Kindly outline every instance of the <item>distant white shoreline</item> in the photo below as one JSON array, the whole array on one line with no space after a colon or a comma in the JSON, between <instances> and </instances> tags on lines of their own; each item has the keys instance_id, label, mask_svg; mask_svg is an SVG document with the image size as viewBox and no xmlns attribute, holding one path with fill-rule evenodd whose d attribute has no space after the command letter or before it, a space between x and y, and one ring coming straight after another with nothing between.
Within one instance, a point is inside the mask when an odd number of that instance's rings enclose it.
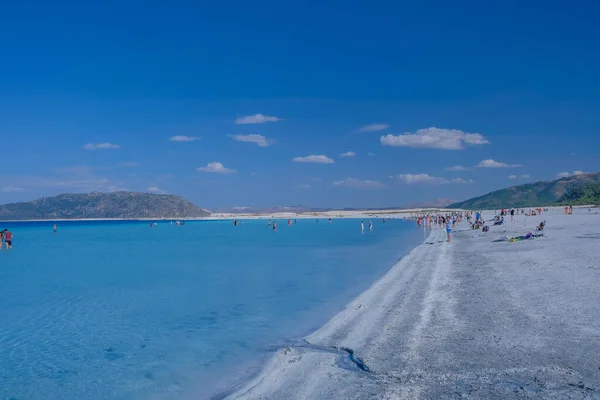
<instances>
[{"instance_id":1,"label":"distant white shoreline","mask_svg":"<svg viewBox=\"0 0 600 400\"><path fill-rule=\"evenodd\" d=\"M207 217L184 218L177 217L167 218L90 218L64 219L40 219L18 220L0 220L0 223L31 222L62 222L127 221L177 221L230 220L237 219L241 220L264 219L302 219L335 218L402 218L419 214L460 211L465 211L461 209L429 208L415 208L413 209L362 210L336 210L317 212L298 212L252 213L213 213ZM581 206L574 206L574 208L596 208L596 205L583 205ZM553 206L551 207L542 207L545 209L564 209L564 206ZM525 207L520 209L533 209L539 207ZM499 211L497 210L481 210L484 211Z\"/></svg>"},{"instance_id":2,"label":"distant white shoreline","mask_svg":"<svg viewBox=\"0 0 600 400\"><path fill-rule=\"evenodd\" d=\"M60 222L83 221L174 221L178 220L189 221L216 220L247 219L265 219L288 218L304 219L325 218L380 218L384 217L397 218L412 214L419 213L438 212L443 210L452 211L439 208L437 209L400 209L378 210L345 211L305 212L298 213L292 212L260 213L213 213L207 217L184 218L178 217L162 218L105 218L41 219L15 220L0 220L0 222Z\"/></svg>"}]
</instances>

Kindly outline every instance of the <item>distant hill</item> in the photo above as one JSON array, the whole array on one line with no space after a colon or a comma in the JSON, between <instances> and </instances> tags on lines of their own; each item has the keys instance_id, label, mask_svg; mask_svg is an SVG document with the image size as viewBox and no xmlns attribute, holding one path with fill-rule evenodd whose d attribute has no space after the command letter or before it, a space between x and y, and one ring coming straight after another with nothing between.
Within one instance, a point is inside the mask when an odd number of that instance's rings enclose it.
<instances>
[{"instance_id":1,"label":"distant hill","mask_svg":"<svg viewBox=\"0 0 600 400\"><path fill-rule=\"evenodd\" d=\"M0 205L0 220L60 219L92 219L115 218L131 219L144 218L190 218L208 216L210 212L200 208L179 196L129 192L120 192L102 193L94 192L87 194L63 194L53 197L42 198L29 202L24 202Z\"/></svg>"},{"instance_id":2,"label":"distant hill","mask_svg":"<svg viewBox=\"0 0 600 400\"><path fill-rule=\"evenodd\" d=\"M561 200L564 196L587 183L600 183L600 173L588 173L565 178L558 179L553 181L542 181L533 183L514 186L496 191L464 201L451 204L446 208L475 209L496 209L512 207L528 207L552 205Z\"/></svg>"}]
</instances>

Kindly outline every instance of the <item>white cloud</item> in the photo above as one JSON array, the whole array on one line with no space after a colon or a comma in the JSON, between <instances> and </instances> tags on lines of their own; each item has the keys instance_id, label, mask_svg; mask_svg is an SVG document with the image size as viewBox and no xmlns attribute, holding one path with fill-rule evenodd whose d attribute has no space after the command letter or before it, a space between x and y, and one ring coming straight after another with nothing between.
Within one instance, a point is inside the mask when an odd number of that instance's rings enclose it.
<instances>
[{"instance_id":1,"label":"white cloud","mask_svg":"<svg viewBox=\"0 0 600 400\"><path fill-rule=\"evenodd\" d=\"M356 153L352 151L348 151L339 155L341 156L339 157L352 157L356 156Z\"/></svg>"},{"instance_id":2,"label":"white cloud","mask_svg":"<svg viewBox=\"0 0 600 400\"><path fill-rule=\"evenodd\" d=\"M300 189L306 190L311 189L312 186L309 184L300 184L296 186L299 190Z\"/></svg>"},{"instance_id":3,"label":"white cloud","mask_svg":"<svg viewBox=\"0 0 600 400\"><path fill-rule=\"evenodd\" d=\"M492 159L488 159L486 160L482 160L478 165L477 163L476 167L481 168L509 168L522 167L522 165L518 164L507 164L502 162L498 162Z\"/></svg>"},{"instance_id":4,"label":"white cloud","mask_svg":"<svg viewBox=\"0 0 600 400\"><path fill-rule=\"evenodd\" d=\"M130 168L131 167L136 167L140 165L136 162L122 162L118 164L121 167L126 167Z\"/></svg>"},{"instance_id":5,"label":"white cloud","mask_svg":"<svg viewBox=\"0 0 600 400\"><path fill-rule=\"evenodd\" d=\"M235 211L245 211L250 209L250 207L244 206L236 206L232 207L232 210Z\"/></svg>"},{"instance_id":6,"label":"white cloud","mask_svg":"<svg viewBox=\"0 0 600 400\"><path fill-rule=\"evenodd\" d=\"M293 162L306 163L314 163L329 164L333 164L334 160L324 155L308 155L310 156L300 157L296 157L292 159Z\"/></svg>"},{"instance_id":7,"label":"white cloud","mask_svg":"<svg viewBox=\"0 0 600 400\"><path fill-rule=\"evenodd\" d=\"M237 141L243 142L247 142L256 144L260 147L266 147L270 146L273 142L265 137L261 135L255 134L251 134L247 135L232 135L232 138Z\"/></svg>"},{"instance_id":8,"label":"white cloud","mask_svg":"<svg viewBox=\"0 0 600 400\"><path fill-rule=\"evenodd\" d=\"M371 152L368 152L367 155L370 156L375 156L375 153Z\"/></svg>"},{"instance_id":9,"label":"white cloud","mask_svg":"<svg viewBox=\"0 0 600 400\"><path fill-rule=\"evenodd\" d=\"M462 178L456 178L448 179L441 177L437 177L431 176L427 174L421 173L423 174L401 174L394 176L390 176L390 178L394 178L408 184L426 183L435 184L471 184L476 182L471 179L467 180Z\"/></svg>"},{"instance_id":10,"label":"white cloud","mask_svg":"<svg viewBox=\"0 0 600 400\"><path fill-rule=\"evenodd\" d=\"M458 165L456 166L445 168L445 171L453 171L458 172L463 171L467 171L470 169L460 165Z\"/></svg>"},{"instance_id":11,"label":"white cloud","mask_svg":"<svg viewBox=\"0 0 600 400\"><path fill-rule=\"evenodd\" d=\"M89 143L85 145L84 144L84 149L89 150L98 150L115 149L119 149L120 145L110 143L106 142L108 143Z\"/></svg>"},{"instance_id":12,"label":"white cloud","mask_svg":"<svg viewBox=\"0 0 600 400\"><path fill-rule=\"evenodd\" d=\"M450 180L447 180L443 183L456 184L472 184L476 182L472 179L467 180L462 178L454 178Z\"/></svg>"},{"instance_id":13,"label":"white cloud","mask_svg":"<svg viewBox=\"0 0 600 400\"><path fill-rule=\"evenodd\" d=\"M424 129L417 130L415 133L405 133L401 135L387 135L380 138L381 144L385 146L420 148L431 148L451 150L459 150L465 148L465 145L481 145L491 143L478 133L466 133L460 130L435 128L433 127Z\"/></svg>"},{"instance_id":14,"label":"white cloud","mask_svg":"<svg viewBox=\"0 0 600 400\"><path fill-rule=\"evenodd\" d=\"M338 186L344 186L358 188L363 188L367 189L372 188L381 188L385 185L377 181L371 180L364 180L353 178L347 178L342 180L333 182L333 185Z\"/></svg>"},{"instance_id":15,"label":"white cloud","mask_svg":"<svg viewBox=\"0 0 600 400\"><path fill-rule=\"evenodd\" d=\"M515 175L512 175L508 176L508 179L511 180L516 180L517 178L517 176Z\"/></svg>"},{"instance_id":16,"label":"white cloud","mask_svg":"<svg viewBox=\"0 0 600 400\"><path fill-rule=\"evenodd\" d=\"M166 193L165 191L155 186L151 186L147 188L147 191L153 193Z\"/></svg>"},{"instance_id":17,"label":"white cloud","mask_svg":"<svg viewBox=\"0 0 600 400\"><path fill-rule=\"evenodd\" d=\"M585 174L585 172L580 170L576 170L571 173L567 172L561 172L556 175L556 178L562 178L580 175Z\"/></svg>"},{"instance_id":18,"label":"white cloud","mask_svg":"<svg viewBox=\"0 0 600 400\"><path fill-rule=\"evenodd\" d=\"M191 142L196 141L202 139L199 137L195 137L178 135L176 136L174 136L169 139L170 141L181 142Z\"/></svg>"},{"instance_id":19,"label":"white cloud","mask_svg":"<svg viewBox=\"0 0 600 400\"><path fill-rule=\"evenodd\" d=\"M375 123L377 124L372 124L364 126L358 129L357 132L375 132L384 130L390 127L390 125L389 124L379 123Z\"/></svg>"},{"instance_id":20,"label":"white cloud","mask_svg":"<svg viewBox=\"0 0 600 400\"><path fill-rule=\"evenodd\" d=\"M197 171L210 173L214 173L227 174L236 172L235 170L224 167L222 163L218 162L211 162L206 165L206 166L198 168Z\"/></svg>"},{"instance_id":21,"label":"white cloud","mask_svg":"<svg viewBox=\"0 0 600 400\"><path fill-rule=\"evenodd\" d=\"M237 119L235 123L238 124L251 124L271 122L282 121L283 119L272 116L268 116L261 114L257 114L250 116L246 116L238 118Z\"/></svg>"},{"instance_id":22,"label":"white cloud","mask_svg":"<svg viewBox=\"0 0 600 400\"><path fill-rule=\"evenodd\" d=\"M446 180L444 178L436 177L431 176L427 174L398 174L396 178L408 184L419 183L429 182L430 183L442 183Z\"/></svg>"},{"instance_id":23,"label":"white cloud","mask_svg":"<svg viewBox=\"0 0 600 400\"><path fill-rule=\"evenodd\" d=\"M531 177L531 176L527 174L524 174L519 177L522 179L530 179Z\"/></svg>"}]
</instances>

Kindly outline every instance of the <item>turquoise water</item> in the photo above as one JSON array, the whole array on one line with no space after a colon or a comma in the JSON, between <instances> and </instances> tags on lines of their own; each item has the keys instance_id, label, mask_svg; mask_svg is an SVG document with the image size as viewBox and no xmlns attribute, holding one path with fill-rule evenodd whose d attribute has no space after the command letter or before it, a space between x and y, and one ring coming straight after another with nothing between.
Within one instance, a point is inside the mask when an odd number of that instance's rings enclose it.
<instances>
[{"instance_id":1,"label":"turquoise water","mask_svg":"<svg viewBox=\"0 0 600 400\"><path fill-rule=\"evenodd\" d=\"M235 228L230 221L189 222L181 227L164 222L150 230L148 223L132 222L58 223L58 233L52 234L52 223L0 224L14 232L13 249L0 251L0 399L200 399L209 397L260 366L273 347L287 339L296 339L319 327L354 297L364 290L423 238L412 223L402 221L374 222L374 231L361 234L358 220L335 220L330 224L325 220L298 220L297 225L287 226L286 221L279 221L278 231L274 233L265 221L247 221Z\"/></svg>"}]
</instances>

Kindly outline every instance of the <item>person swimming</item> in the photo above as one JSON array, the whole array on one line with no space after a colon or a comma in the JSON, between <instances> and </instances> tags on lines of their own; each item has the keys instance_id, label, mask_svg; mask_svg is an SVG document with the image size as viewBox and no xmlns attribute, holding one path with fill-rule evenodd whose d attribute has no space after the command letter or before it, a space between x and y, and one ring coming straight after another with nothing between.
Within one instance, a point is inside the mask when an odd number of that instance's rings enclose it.
<instances>
[{"instance_id":1,"label":"person swimming","mask_svg":"<svg viewBox=\"0 0 600 400\"><path fill-rule=\"evenodd\" d=\"M11 232L10 232L6 229L4 229L3 234L4 239L5 243L6 249L12 249L12 242L13 236Z\"/></svg>"}]
</instances>

